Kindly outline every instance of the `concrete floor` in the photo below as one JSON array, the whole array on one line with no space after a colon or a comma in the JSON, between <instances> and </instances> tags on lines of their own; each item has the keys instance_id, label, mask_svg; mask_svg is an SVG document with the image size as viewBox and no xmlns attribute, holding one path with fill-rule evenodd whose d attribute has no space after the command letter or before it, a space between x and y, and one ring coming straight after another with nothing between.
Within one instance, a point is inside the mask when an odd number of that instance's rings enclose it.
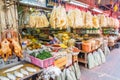
<instances>
[{"instance_id":1,"label":"concrete floor","mask_svg":"<svg viewBox=\"0 0 120 80\"><path fill-rule=\"evenodd\" d=\"M111 55L110 53L107 57L106 63L102 64L101 65L96 67L92 69L88 69L83 67L81 67L81 74L82 72L81 76L81 80L120 80L120 49L113 49L115 50L111 51Z\"/></svg>"}]
</instances>

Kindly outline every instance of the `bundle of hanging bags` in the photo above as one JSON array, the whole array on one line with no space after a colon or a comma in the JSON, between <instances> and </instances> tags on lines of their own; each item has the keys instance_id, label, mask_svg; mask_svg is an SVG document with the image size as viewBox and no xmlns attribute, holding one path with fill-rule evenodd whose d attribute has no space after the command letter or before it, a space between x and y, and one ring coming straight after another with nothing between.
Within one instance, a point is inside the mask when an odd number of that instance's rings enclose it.
<instances>
[{"instance_id":1,"label":"bundle of hanging bags","mask_svg":"<svg viewBox=\"0 0 120 80\"><path fill-rule=\"evenodd\" d=\"M94 53L89 53L88 56L88 68L90 69L95 67L101 65L101 64L106 62L106 55L110 53L109 47L108 49L107 47L103 53L102 49L97 49L99 50L92 52Z\"/></svg>"},{"instance_id":2,"label":"bundle of hanging bags","mask_svg":"<svg viewBox=\"0 0 120 80\"><path fill-rule=\"evenodd\" d=\"M63 70L61 74L55 78L57 79L55 80L81 80L80 77L81 77L81 73L80 68L77 62L75 63L71 66Z\"/></svg>"}]
</instances>

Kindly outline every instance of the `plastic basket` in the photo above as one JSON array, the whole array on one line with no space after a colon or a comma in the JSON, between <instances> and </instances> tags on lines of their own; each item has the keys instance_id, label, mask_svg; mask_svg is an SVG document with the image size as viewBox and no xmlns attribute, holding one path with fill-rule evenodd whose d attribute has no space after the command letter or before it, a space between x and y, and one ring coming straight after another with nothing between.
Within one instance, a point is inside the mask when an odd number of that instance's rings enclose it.
<instances>
[{"instance_id":1,"label":"plastic basket","mask_svg":"<svg viewBox=\"0 0 120 80\"><path fill-rule=\"evenodd\" d=\"M53 65L54 61L54 57L53 57L46 59L42 60L34 57L32 56L30 56L31 62L32 63L35 65L36 65L42 68L46 68L52 65Z\"/></svg>"}]
</instances>

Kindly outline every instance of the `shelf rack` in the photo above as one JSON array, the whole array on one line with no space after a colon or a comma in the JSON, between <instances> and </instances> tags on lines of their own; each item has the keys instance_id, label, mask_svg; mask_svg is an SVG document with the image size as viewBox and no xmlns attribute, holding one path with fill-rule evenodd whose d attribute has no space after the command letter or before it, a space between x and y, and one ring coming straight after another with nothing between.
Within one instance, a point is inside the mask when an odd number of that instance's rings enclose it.
<instances>
[{"instance_id":1,"label":"shelf rack","mask_svg":"<svg viewBox=\"0 0 120 80\"><path fill-rule=\"evenodd\" d=\"M78 62L83 63L87 69L88 65L88 59L87 58L89 53L93 53L93 52L98 50L102 45L101 44L99 48L98 46L98 48L93 50L89 52L86 52L81 50L78 56Z\"/></svg>"}]
</instances>

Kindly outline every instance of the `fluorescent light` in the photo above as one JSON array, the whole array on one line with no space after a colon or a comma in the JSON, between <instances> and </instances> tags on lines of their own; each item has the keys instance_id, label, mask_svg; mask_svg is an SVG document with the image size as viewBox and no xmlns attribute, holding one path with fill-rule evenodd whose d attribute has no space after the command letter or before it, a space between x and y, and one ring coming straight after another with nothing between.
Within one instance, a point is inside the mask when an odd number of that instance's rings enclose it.
<instances>
[{"instance_id":1,"label":"fluorescent light","mask_svg":"<svg viewBox=\"0 0 120 80\"><path fill-rule=\"evenodd\" d=\"M86 4L78 1L72 1L69 3L75 5L80 6L86 8L88 8L90 6Z\"/></svg>"},{"instance_id":2,"label":"fluorescent light","mask_svg":"<svg viewBox=\"0 0 120 80\"><path fill-rule=\"evenodd\" d=\"M103 13L103 11L97 8L93 8L92 10L99 13Z\"/></svg>"}]
</instances>

